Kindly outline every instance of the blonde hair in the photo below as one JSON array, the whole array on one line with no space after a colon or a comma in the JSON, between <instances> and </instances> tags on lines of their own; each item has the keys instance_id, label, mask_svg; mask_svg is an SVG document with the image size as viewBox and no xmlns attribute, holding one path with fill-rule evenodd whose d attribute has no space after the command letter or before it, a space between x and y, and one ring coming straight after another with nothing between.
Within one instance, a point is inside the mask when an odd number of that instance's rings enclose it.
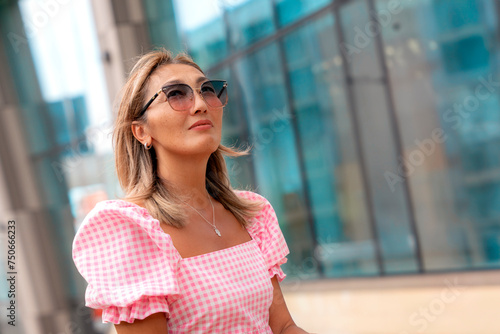
<instances>
[{"instance_id":1,"label":"blonde hair","mask_svg":"<svg viewBox=\"0 0 500 334\"><path fill-rule=\"evenodd\" d=\"M157 174L156 157L154 149L146 150L142 144L134 137L131 127L133 121L147 122L147 113L140 115L146 99L145 95L150 77L160 66L171 64L183 64L191 66L203 73L201 69L187 54L181 53L174 57L172 53L164 49L159 49L143 55L134 66L122 90L113 136L116 169L119 182L125 193L125 199L134 202L140 202L148 211L151 216L166 224L179 228L184 226L185 219L184 208L173 195L165 181L160 179ZM256 215L261 207L261 203L248 200L236 195L229 181L227 169L223 155L235 157L246 155L249 151L237 151L236 149L219 145L218 149L212 153L208 160L206 174L206 188L209 194L233 214L242 226L247 226L250 218Z\"/></svg>"}]
</instances>

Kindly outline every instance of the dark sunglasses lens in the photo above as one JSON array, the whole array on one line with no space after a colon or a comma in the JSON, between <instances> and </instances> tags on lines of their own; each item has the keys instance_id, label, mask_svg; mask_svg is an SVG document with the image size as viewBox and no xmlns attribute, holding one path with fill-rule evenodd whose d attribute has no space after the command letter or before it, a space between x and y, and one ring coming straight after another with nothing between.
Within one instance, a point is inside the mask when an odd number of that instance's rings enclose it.
<instances>
[{"instance_id":1,"label":"dark sunglasses lens","mask_svg":"<svg viewBox=\"0 0 500 334\"><path fill-rule=\"evenodd\" d=\"M170 105L174 110L184 111L190 109L191 105L193 101L193 93L192 89L188 85L182 84L172 85L164 88L163 90Z\"/></svg>"},{"instance_id":2,"label":"dark sunglasses lens","mask_svg":"<svg viewBox=\"0 0 500 334\"><path fill-rule=\"evenodd\" d=\"M227 101L227 89L225 81L214 80L210 81L204 83L201 87L201 92L206 102L212 107L221 107L226 105Z\"/></svg>"}]
</instances>

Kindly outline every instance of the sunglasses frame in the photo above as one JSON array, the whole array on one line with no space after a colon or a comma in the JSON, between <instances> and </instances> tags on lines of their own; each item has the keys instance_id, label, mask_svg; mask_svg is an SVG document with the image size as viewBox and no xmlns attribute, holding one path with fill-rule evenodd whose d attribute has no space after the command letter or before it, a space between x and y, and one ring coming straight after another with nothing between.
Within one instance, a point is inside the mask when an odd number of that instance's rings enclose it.
<instances>
[{"instance_id":1,"label":"sunglasses frame","mask_svg":"<svg viewBox=\"0 0 500 334\"><path fill-rule=\"evenodd\" d=\"M220 96L225 89L227 89L228 84L226 80L209 80L204 82L203 82L198 89L194 89L190 86L186 84L176 84L168 85L163 87L157 92L155 94L146 104L142 109L139 116L140 117L142 116L153 102L162 92L169 87L179 85L185 85L189 87L193 92L193 95L196 90L206 104L209 105L208 103L201 92L201 87L207 83L214 82L222 82L223 84L221 91L217 97L220 98ZM227 96L225 103L220 107L224 107L227 103ZM167 101L172 109L176 110L171 106L170 103L167 97ZM178 111L185 111L183 110L177 110Z\"/></svg>"}]
</instances>

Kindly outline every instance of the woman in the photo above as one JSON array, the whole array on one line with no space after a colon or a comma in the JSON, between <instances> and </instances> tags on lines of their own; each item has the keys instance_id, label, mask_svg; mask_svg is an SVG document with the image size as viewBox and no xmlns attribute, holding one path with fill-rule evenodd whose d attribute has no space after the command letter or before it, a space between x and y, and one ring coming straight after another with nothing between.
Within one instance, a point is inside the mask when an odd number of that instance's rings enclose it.
<instances>
[{"instance_id":1,"label":"woman","mask_svg":"<svg viewBox=\"0 0 500 334\"><path fill-rule=\"evenodd\" d=\"M307 333L295 325L287 309L279 285L285 276L280 267L285 261L288 249L271 206L263 197L251 192L233 190L229 183L223 155L237 156L244 154L220 145L223 109L227 102L227 85L225 81L211 81L187 55L182 54L175 56L162 49L145 55L135 65L124 88L114 130L115 155L118 179L126 194L126 199L100 202L87 216L78 231L73 244L73 256L76 266L88 283L86 294L87 306L103 310L103 322L113 322L119 334L136 333Z\"/></svg>"}]
</instances>

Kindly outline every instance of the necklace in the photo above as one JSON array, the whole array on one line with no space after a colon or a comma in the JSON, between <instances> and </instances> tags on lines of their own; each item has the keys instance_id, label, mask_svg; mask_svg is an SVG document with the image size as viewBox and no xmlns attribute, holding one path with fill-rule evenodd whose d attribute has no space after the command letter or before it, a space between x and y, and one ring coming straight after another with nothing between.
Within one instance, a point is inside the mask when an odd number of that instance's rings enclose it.
<instances>
[{"instance_id":1,"label":"necklace","mask_svg":"<svg viewBox=\"0 0 500 334\"><path fill-rule=\"evenodd\" d=\"M213 227L216 234L220 237L221 237L221 233L220 232L216 226L215 221L215 213L213 204L211 200L210 195L208 195L208 198L212 207L213 215L213 223L211 223L196 209L192 206L186 202L183 202L197 212L207 223Z\"/></svg>"}]
</instances>

